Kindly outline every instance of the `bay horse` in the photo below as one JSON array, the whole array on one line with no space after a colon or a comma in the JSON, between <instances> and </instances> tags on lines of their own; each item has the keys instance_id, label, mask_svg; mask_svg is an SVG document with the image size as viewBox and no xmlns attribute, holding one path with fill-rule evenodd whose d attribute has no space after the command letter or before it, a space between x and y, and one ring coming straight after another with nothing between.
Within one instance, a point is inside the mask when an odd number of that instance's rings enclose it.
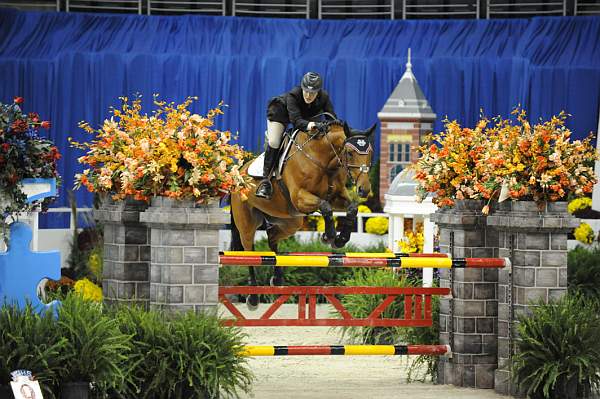
<instances>
[{"instance_id":1,"label":"bay horse","mask_svg":"<svg viewBox=\"0 0 600 399\"><path fill-rule=\"evenodd\" d=\"M280 180L273 182L273 195L270 200L254 196L260 178L253 178L254 187L250 192L247 199L243 199L239 193L232 194L231 199L232 250L241 251L253 251L256 231L266 219L268 225L267 230L268 244L271 251L278 252L278 243L296 233L303 224L304 216L319 211L323 216L325 223L325 231L320 239L335 248L341 248L348 242L357 214L358 204L352 201L346 187L347 179L351 179L360 197L366 198L371 190L368 172L372 161L373 149L369 139L375 130L376 124L364 131L350 129L346 123L335 120L322 123L322 130L315 134L299 131L288 155ZM337 236L333 216L333 210L347 210L347 215ZM283 271L281 267L275 267L271 283L275 285L283 285ZM258 304L258 295L250 295L247 300L248 307L255 308ZM250 285L257 285L254 267L249 267ZM251 161L241 168L241 172L247 172Z\"/></svg>"}]
</instances>

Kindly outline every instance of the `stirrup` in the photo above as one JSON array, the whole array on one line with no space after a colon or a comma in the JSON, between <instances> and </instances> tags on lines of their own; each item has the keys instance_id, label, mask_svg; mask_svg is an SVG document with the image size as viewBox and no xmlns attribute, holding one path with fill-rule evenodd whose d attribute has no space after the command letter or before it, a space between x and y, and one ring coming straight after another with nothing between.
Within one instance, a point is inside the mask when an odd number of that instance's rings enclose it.
<instances>
[{"instance_id":1,"label":"stirrup","mask_svg":"<svg viewBox=\"0 0 600 399\"><path fill-rule=\"evenodd\" d=\"M267 199L271 199L272 195L272 185L270 181L270 180L265 179L260 182L255 194L256 196L257 197Z\"/></svg>"}]
</instances>

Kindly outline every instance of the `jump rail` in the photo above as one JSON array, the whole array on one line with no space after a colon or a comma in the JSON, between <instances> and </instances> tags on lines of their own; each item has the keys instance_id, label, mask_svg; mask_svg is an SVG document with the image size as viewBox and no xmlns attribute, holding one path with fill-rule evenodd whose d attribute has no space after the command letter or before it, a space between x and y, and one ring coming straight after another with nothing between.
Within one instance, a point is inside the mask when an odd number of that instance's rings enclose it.
<instances>
[{"instance_id":1,"label":"jump rail","mask_svg":"<svg viewBox=\"0 0 600 399\"><path fill-rule=\"evenodd\" d=\"M258 346L250 345L245 347L241 352L243 356L263 356L328 355L357 356L373 355L451 355L451 349L449 345L343 345L321 346Z\"/></svg>"},{"instance_id":2,"label":"jump rail","mask_svg":"<svg viewBox=\"0 0 600 399\"><path fill-rule=\"evenodd\" d=\"M405 254L371 253L323 254L306 253L302 254L277 254L270 252L225 251L220 253L219 260L220 265L235 266L269 266L292 267L381 267L404 268L502 268L510 266L510 260L506 258L458 258L452 259L443 254Z\"/></svg>"}]
</instances>

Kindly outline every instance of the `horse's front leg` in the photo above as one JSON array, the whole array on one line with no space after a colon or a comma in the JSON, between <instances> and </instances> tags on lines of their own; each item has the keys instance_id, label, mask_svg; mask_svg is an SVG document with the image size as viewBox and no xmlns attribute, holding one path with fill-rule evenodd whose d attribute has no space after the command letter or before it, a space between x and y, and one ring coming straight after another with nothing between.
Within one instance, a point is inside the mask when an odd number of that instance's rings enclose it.
<instances>
[{"instance_id":1,"label":"horse's front leg","mask_svg":"<svg viewBox=\"0 0 600 399\"><path fill-rule=\"evenodd\" d=\"M330 242L335 239L336 234L332 206L326 201L304 189L300 189L292 195L292 200L299 211L305 214L310 214L318 210L324 218L325 224L325 230L321 240L326 242Z\"/></svg>"},{"instance_id":2,"label":"horse's front leg","mask_svg":"<svg viewBox=\"0 0 600 399\"><path fill-rule=\"evenodd\" d=\"M346 215L340 222L341 225L339 234L336 237L332 245L335 249L344 247L350 239L350 237L357 219L358 204L354 202L351 202L346 211Z\"/></svg>"}]
</instances>

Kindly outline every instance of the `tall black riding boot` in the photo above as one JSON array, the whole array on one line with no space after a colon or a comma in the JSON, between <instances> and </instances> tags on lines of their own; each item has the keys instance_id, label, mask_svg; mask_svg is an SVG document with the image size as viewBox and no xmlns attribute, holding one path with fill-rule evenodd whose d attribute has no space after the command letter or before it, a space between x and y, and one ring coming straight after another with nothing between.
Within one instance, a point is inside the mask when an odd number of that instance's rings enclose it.
<instances>
[{"instance_id":1,"label":"tall black riding boot","mask_svg":"<svg viewBox=\"0 0 600 399\"><path fill-rule=\"evenodd\" d=\"M270 179L271 172L276 162L275 163L278 153L278 149L271 147L267 145L267 149L265 153L263 171L263 180L260 182L255 195L260 198L271 199L272 193L273 191Z\"/></svg>"}]
</instances>

